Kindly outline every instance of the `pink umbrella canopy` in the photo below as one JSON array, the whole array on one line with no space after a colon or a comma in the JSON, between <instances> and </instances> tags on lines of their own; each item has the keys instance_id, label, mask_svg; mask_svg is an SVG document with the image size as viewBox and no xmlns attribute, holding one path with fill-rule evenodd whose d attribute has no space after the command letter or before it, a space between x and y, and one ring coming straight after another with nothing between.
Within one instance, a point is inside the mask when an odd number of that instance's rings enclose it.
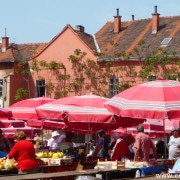
<instances>
[{"instance_id":1,"label":"pink umbrella canopy","mask_svg":"<svg viewBox=\"0 0 180 180\"><path fill-rule=\"evenodd\" d=\"M106 108L103 107L103 103L108 99L106 98L94 95L85 95L83 96L77 96L61 98L52 102L39 106L36 109L37 114L40 119L60 120L64 121L63 120L67 115L71 121L72 118L75 122L77 120L80 122L102 122L106 123L114 121L113 120L113 113L109 112ZM71 112L71 114L68 113Z\"/></svg>"},{"instance_id":2,"label":"pink umbrella canopy","mask_svg":"<svg viewBox=\"0 0 180 180\"><path fill-rule=\"evenodd\" d=\"M0 120L3 119L13 119L12 116L12 111L9 109L4 108L0 108Z\"/></svg>"},{"instance_id":3,"label":"pink umbrella canopy","mask_svg":"<svg viewBox=\"0 0 180 180\"><path fill-rule=\"evenodd\" d=\"M24 121L20 120L0 120L0 128L14 128L21 127L25 127L25 125L26 125Z\"/></svg>"},{"instance_id":4,"label":"pink umbrella canopy","mask_svg":"<svg viewBox=\"0 0 180 180\"><path fill-rule=\"evenodd\" d=\"M30 119L27 121L27 125L30 127L40 128L47 129L64 129L66 128L66 124L63 122L59 122L55 121L45 120L41 121L36 119Z\"/></svg>"},{"instance_id":5,"label":"pink umbrella canopy","mask_svg":"<svg viewBox=\"0 0 180 180\"><path fill-rule=\"evenodd\" d=\"M36 107L46 103L54 101L55 99L44 97L37 97L39 98L34 98L22 100L16 103L15 103L8 108L12 111L13 118L16 119L28 120L29 119L36 119L38 118L35 110Z\"/></svg>"},{"instance_id":6,"label":"pink umbrella canopy","mask_svg":"<svg viewBox=\"0 0 180 180\"><path fill-rule=\"evenodd\" d=\"M179 119L180 117L180 83L176 81L170 80L165 80L161 79L161 80L152 81L141 84L130 88L118 94L107 101L104 104L105 107L115 114L118 115L125 117L143 118L148 119Z\"/></svg>"},{"instance_id":7,"label":"pink umbrella canopy","mask_svg":"<svg viewBox=\"0 0 180 180\"><path fill-rule=\"evenodd\" d=\"M68 128L85 129L85 130L92 129L97 129L102 128L106 129L115 128L119 127L121 124L126 125L128 125L128 121L123 118L121 119L120 117L116 116L105 108L104 108L103 104L109 99L107 98L94 95L84 95L82 96L77 96L61 98L55 101L53 101L37 107L36 110L39 119L47 119L57 121L63 121L67 124ZM131 122L136 124L138 123L134 118ZM140 123L144 120L139 120ZM129 118L127 119L131 119L133 118Z\"/></svg>"}]
</instances>

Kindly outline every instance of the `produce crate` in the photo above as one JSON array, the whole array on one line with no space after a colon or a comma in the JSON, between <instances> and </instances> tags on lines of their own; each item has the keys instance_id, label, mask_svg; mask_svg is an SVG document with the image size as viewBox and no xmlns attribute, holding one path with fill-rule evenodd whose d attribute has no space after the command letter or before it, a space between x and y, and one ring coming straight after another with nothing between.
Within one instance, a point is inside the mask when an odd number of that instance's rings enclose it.
<instances>
[{"instance_id":1,"label":"produce crate","mask_svg":"<svg viewBox=\"0 0 180 180\"><path fill-rule=\"evenodd\" d=\"M61 164L64 165L72 165L73 163L73 158L62 158L61 160Z\"/></svg>"},{"instance_id":2,"label":"produce crate","mask_svg":"<svg viewBox=\"0 0 180 180\"><path fill-rule=\"evenodd\" d=\"M39 165L48 165L49 163L49 158L37 158Z\"/></svg>"},{"instance_id":3,"label":"produce crate","mask_svg":"<svg viewBox=\"0 0 180 180\"><path fill-rule=\"evenodd\" d=\"M49 158L48 164L51 165L72 165L73 163L73 159L71 158L60 158L56 159L52 158Z\"/></svg>"},{"instance_id":4,"label":"produce crate","mask_svg":"<svg viewBox=\"0 0 180 180\"><path fill-rule=\"evenodd\" d=\"M61 158L56 159L50 158L49 159L48 164L51 165L61 165Z\"/></svg>"},{"instance_id":5,"label":"produce crate","mask_svg":"<svg viewBox=\"0 0 180 180\"><path fill-rule=\"evenodd\" d=\"M98 160L97 164L98 168L103 170L114 169L120 169L125 168L125 162L115 161L102 161Z\"/></svg>"}]
</instances>

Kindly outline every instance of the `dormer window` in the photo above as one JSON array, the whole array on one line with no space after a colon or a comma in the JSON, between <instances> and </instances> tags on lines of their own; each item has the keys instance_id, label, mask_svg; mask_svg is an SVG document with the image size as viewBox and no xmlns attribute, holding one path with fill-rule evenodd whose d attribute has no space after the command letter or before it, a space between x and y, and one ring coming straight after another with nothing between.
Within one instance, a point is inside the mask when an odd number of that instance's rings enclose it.
<instances>
[{"instance_id":1,"label":"dormer window","mask_svg":"<svg viewBox=\"0 0 180 180\"><path fill-rule=\"evenodd\" d=\"M171 40L173 38L164 38L162 42L161 41L161 46L167 46Z\"/></svg>"}]
</instances>

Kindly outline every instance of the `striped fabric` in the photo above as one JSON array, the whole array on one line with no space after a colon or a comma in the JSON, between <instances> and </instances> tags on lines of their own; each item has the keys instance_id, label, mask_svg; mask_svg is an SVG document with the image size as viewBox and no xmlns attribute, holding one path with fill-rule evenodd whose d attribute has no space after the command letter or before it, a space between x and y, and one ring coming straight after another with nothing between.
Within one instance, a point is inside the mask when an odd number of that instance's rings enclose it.
<instances>
[{"instance_id":1,"label":"striped fabric","mask_svg":"<svg viewBox=\"0 0 180 180\"><path fill-rule=\"evenodd\" d=\"M104 106L112 112L117 115L119 115L125 117L141 118L158 119L176 119L180 118L180 83L176 81L170 80L155 80L157 81L152 81L141 84L130 88L126 90L121 92L104 103Z\"/></svg>"}]
</instances>

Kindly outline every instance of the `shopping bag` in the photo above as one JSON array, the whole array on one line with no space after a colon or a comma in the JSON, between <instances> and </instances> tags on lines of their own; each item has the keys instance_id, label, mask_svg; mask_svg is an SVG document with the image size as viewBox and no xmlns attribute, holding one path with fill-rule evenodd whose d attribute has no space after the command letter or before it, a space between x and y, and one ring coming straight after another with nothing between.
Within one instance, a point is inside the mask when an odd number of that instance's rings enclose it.
<instances>
[{"instance_id":1,"label":"shopping bag","mask_svg":"<svg viewBox=\"0 0 180 180\"><path fill-rule=\"evenodd\" d=\"M7 169L7 170L16 168L16 161L13 159L8 159L7 157L5 164L4 163L4 168Z\"/></svg>"}]
</instances>

